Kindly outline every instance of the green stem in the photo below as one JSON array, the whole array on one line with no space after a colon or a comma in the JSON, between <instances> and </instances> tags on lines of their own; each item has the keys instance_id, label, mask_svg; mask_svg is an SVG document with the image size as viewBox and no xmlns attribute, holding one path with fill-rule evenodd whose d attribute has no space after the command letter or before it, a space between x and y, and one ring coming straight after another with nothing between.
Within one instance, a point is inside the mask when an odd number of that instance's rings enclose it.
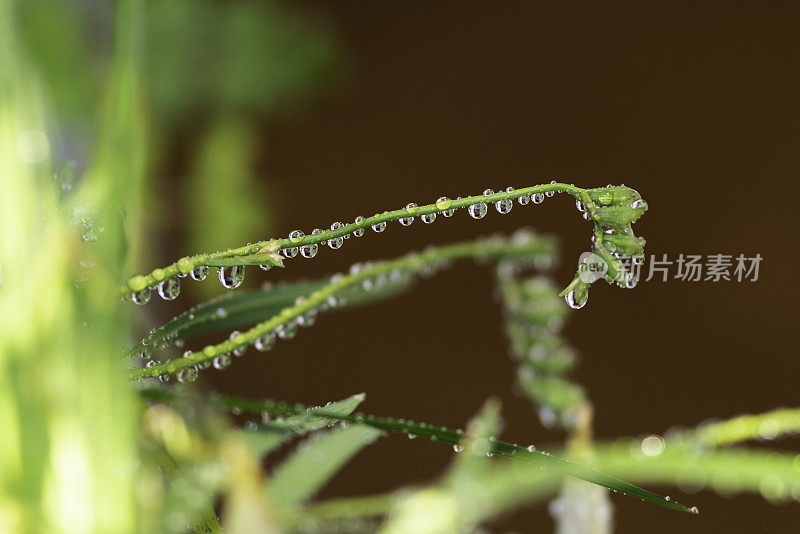
<instances>
[{"instance_id":1,"label":"green stem","mask_svg":"<svg viewBox=\"0 0 800 534\"><path fill-rule=\"evenodd\" d=\"M174 359L154 366L129 370L128 379L133 380L173 373L181 369L198 365L253 342L259 337L267 334L328 302L329 298L369 279L388 274L395 270L417 272L441 262L476 257L529 257L552 252L555 246L550 239L531 235L528 239L498 239L478 240L429 249L419 253L411 253L394 260L376 262L355 273L348 274L311 293L301 302L283 309L280 313L240 334L236 338L227 340L215 345L208 345L200 351L189 353L186 357Z\"/></svg>"},{"instance_id":2,"label":"green stem","mask_svg":"<svg viewBox=\"0 0 800 534\"><path fill-rule=\"evenodd\" d=\"M507 199L513 200L525 196L553 191L563 191L582 201L594 218L596 207L585 189L563 183L553 183L540 185L486 195L473 196L450 201L446 205L428 204L414 209L412 214L406 208L380 213L360 221L347 224L336 230L326 230L320 233L307 235L297 241L286 238L270 239L228 250L182 258L173 264L154 270L150 274L131 277L120 289L122 295L126 297L131 293L157 284L167 278L181 274L186 274L196 267L203 265L211 266L254 265L263 263L265 251L272 252L283 249L323 243L329 240L348 235L359 229L368 229L374 225L393 221L411 216L415 217L450 210L464 208L477 203L492 203Z\"/></svg>"}]
</instances>

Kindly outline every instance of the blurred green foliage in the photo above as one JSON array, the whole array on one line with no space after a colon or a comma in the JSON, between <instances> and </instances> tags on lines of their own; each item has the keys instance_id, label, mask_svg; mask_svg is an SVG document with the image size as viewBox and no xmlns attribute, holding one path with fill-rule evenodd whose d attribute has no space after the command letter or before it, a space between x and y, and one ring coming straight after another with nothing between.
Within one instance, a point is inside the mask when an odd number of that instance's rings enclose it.
<instances>
[{"instance_id":1,"label":"blurred green foliage","mask_svg":"<svg viewBox=\"0 0 800 534\"><path fill-rule=\"evenodd\" d=\"M501 430L499 406L490 400L462 438L445 443L459 453L440 480L388 494L315 503L312 496L356 453L385 431L402 432L406 424L424 438L441 442L454 431L400 420L366 421L369 416L349 415L365 398L360 394L322 408L300 408L277 420L257 401L198 395L189 388L173 396L140 390L125 380L120 355L132 335L130 308L117 300L118 283L142 254L147 221L160 219L150 203L145 214L146 192L162 177L172 150L199 139L187 166L189 240L200 248L221 247L267 233L270 196L259 189L256 173L260 156L256 120L277 116L313 95L335 73L340 51L332 31L283 3L203 0L91 2L0 0L0 270L0 532L219 532L218 507L227 532L328 531L442 532L473 531L503 512L557 495L559 524L566 529L578 519L592 517L579 528L610 529L610 507L605 490L573 481L563 484L564 471L521 462L487 459ZM776 504L800 499L800 455L740 446L749 439L770 440L800 431L800 411L784 410L706 425L692 431L593 444L590 411L582 390L562 377L574 360L556 334L563 314L551 286L499 269L499 292L506 308L507 330L525 394L571 432L568 447L551 447L558 454L638 482L673 484L692 492L706 486L722 494L751 491ZM261 462L297 438L310 434L304 446L287 455L267 477ZM253 417L244 431L233 424L231 413ZM505 456L531 452L515 446ZM346 418L348 427L324 428Z\"/></svg>"}]
</instances>

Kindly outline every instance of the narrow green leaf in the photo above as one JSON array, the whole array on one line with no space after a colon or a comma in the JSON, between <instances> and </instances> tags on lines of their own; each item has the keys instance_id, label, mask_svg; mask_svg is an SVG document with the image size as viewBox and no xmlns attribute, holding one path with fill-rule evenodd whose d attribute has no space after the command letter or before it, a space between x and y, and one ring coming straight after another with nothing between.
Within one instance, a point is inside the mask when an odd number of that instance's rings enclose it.
<instances>
[{"instance_id":1,"label":"narrow green leaf","mask_svg":"<svg viewBox=\"0 0 800 534\"><path fill-rule=\"evenodd\" d=\"M549 453L489 438L490 449L488 452L493 455L521 461L554 470L560 474L572 476L664 507L686 512L695 511L685 506L627 482L601 472L589 467L556 457ZM395 433L409 434L452 446L458 444L465 436L464 430L455 430L444 427L361 414L346 414L329 412L322 406L315 411L315 415L349 422ZM300 414L311 409L301 406L294 406L277 401L270 400L256 401L212 394L208 400L213 404L229 408L236 407L242 410L256 412L264 412L277 416L288 416Z\"/></svg>"},{"instance_id":2,"label":"narrow green leaf","mask_svg":"<svg viewBox=\"0 0 800 534\"><path fill-rule=\"evenodd\" d=\"M307 500L334 476L345 463L364 447L374 442L384 432L367 426L356 425L345 428L339 427L327 432L315 434L303 444L275 470L271 478L271 494L276 501L284 505L297 505Z\"/></svg>"},{"instance_id":3,"label":"narrow green leaf","mask_svg":"<svg viewBox=\"0 0 800 534\"><path fill-rule=\"evenodd\" d=\"M244 431L246 435L260 457L270 453L282 444L294 438L334 424L353 412L366 397L363 392L335 402L330 402L322 406L299 409L295 409L290 415L259 424L258 431ZM252 412L261 412L262 402L245 399L235 399L219 396L213 396L215 406L230 410L235 409ZM151 388L141 390L142 398L152 402L170 402L182 397L173 391ZM284 416L290 412L284 412Z\"/></svg>"},{"instance_id":4,"label":"narrow green leaf","mask_svg":"<svg viewBox=\"0 0 800 534\"><path fill-rule=\"evenodd\" d=\"M189 339L196 336L239 328L254 324L276 315L284 309L293 306L299 297L304 297L322 288L329 283L328 278L267 286L261 289L230 294L203 303L181 314L162 326L155 329L145 338L126 351L126 356L133 356L151 347L160 347L173 341ZM403 277L402 279L392 280L384 286L368 292L361 287L351 288L341 306L352 307L391 297L408 288L413 280Z\"/></svg>"}]
</instances>

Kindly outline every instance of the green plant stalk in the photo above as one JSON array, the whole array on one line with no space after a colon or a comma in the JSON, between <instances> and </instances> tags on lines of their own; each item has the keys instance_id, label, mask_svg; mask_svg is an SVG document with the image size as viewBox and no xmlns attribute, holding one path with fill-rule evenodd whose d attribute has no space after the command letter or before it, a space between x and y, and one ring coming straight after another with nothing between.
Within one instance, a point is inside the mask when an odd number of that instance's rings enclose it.
<instances>
[{"instance_id":1,"label":"green plant stalk","mask_svg":"<svg viewBox=\"0 0 800 534\"><path fill-rule=\"evenodd\" d=\"M668 435L667 442L692 442L709 447L715 447L731 445L755 439L772 439L789 434L796 434L800 432L800 408L774 410L760 414L753 415L747 414L723 421L699 426L695 429Z\"/></svg>"},{"instance_id":2,"label":"green plant stalk","mask_svg":"<svg viewBox=\"0 0 800 534\"><path fill-rule=\"evenodd\" d=\"M373 495L368 496L334 499L313 504L303 509L303 517L311 516L317 520L332 521L344 519L371 517L379 517L387 514L396 503L397 499L396 495Z\"/></svg>"},{"instance_id":3,"label":"green plant stalk","mask_svg":"<svg viewBox=\"0 0 800 534\"><path fill-rule=\"evenodd\" d=\"M582 202L596 224L605 225L615 225L635 220L647 208L632 210L633 213L622 216L604 211L623 206L602 207L597 205L594 199L602 198L595 194L590 194L598 190L590 190L563 183L553 183L540 185L486 195L472 196L450 201L445 204L430 204L417 207L410 211L405 208L374 215L360 221L347 224L336 230L326 230L317 234L307 235L297 240L285 238L270 239L228 250L182 258L173 264L154 270L150 274L133 276L120 288L121 296L126 298L132 293L153 286L170 277L188 273L197 266L265 265L283 266L283 261L275 254L278 250L313 244L320 244L332 239L348 235L359 229L368 229L374 225L393 221L411 216L416 217L428 214L438 214L445 210L465 208L478 203L493 203L505 199L513 200L525 195L562 191L571 195ZM615 191L608 190L609 198L613 198ZM637 194L629 194L626 198L638 198Z\"/></svg>"},{"instance_id":4,"label":"green plant stalk","mask_svg":"<svg viewBox=\"0 0 800 534\"><path fill-rule=\"evenodd\" d=\"M245 399L221 395L211 395L206 397L210 404L228 410L239 410L280 417L307 414L313 409L315 415L334 421L365 425L392 433L400 433L451 445L457 445L468 435L462 430L457 430L399 419L384 418L361 414L343 414L339 412L328 413L324 408L309 408L302 405L290 405L279 401ZM669 500L637 486L587 467L559 458L538 450L530 450L521 446L490 438L488 442L488 451L493 455L514 459L552 469L559 474L575 477L668 508L685 512L691 512L689 508L674 501ZM152 389L143 390L144 397L154 401L170 401L179 397L175 392Z\"/></svg>"},{"instance_id":5,"label":"green plant stalk","mask_svg":"<svg viewBox=\"0 0 800 534\"><path fill-rule=\"evenodd\" d=\"M253 342L259 337L269 333L327 302L329 298L370 278L388 274L395 270L418 272L436 263L475 257L522 257L540 254L547 254L555 248L551 239L536 237L510 247L511 240L478 240L429 249L422 252L408 254L397 259L377 262L354 274L342 275L342 278L310 293L307 298L298 304L285 308L278 314L231 339L215 345L208 345L200 351L190 353L186 357L174 359L155 366L128 370L128 379L134 380L174 373L181 369L201 364L214 358L219 355L229 353L238 347L245 346Z\"/></svg>"}]
</instances>

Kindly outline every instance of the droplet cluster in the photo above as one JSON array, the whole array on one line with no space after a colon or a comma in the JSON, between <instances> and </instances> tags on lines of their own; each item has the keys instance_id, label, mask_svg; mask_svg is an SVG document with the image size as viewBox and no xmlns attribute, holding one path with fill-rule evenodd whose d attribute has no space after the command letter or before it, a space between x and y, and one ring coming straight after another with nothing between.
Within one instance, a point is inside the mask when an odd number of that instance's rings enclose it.
<instances>
[{"instance_id":1,"label":"droplet cluster","mask_svg":"<svg viewBox=\"0 0 800 534\"><path fill-rule=\"evenodd\" d=\"M133 292L127 296L134 303L143 305L149 301L152 290L156 289L161 297L166 300L171 300L177 297L180 291L180 282L178 278L189 276L194 280L201 281L207 278L209 267L205 265L193 265L194 261L190 258L183 258L177 262L178 272L176 276L166 277L161 269L153 270L152 277L159 281L151 286ZM292 259L299 255L305 258L313 258L318 254L319 243L302 243L306 236L302 230L297 229L290 232L286 240L290 246L284 246L278 251L286 259ZM234 289L240 286L244 276L244 265L218 267L219 280L225 289ZM416 203L408 203L404 209L405 215L399 218L398 222L403 226L410 226L417 216L426 224L431 224L437 220L437 212L429 212L418 215L420 208ZM350 236L361 237L366 234L365 217L357 216L354 221L356 227L352 232L328 239L323 243L333 250L339 249ZM445 218L452 217L456 209L451 207L454 202L447 197L443 196L436 199L435 206ZM487 214L487 202L478 202L467 206L468 213L472 218L481 219ZM514 206L513 199L501 199L494 202L495 209L501 214L508 214ZM520 195L518 199L519 205L536 204L541 203L545 194L537 193L532 195ZM385 231L388 221L380 221L368 226L377 234ZM243 255L263 253L261 245L248 244ZM144 280L144 277L133 277L129 283L131 288L142 287L136 279ZM333 232L343 228L345 224L335 221L330 227ZM265 263L258 266L265 271L271 269L275 263ZM493 189L486 189L483 196L494 195ZM322 229L314 229L311 235L321 234ZM505 192L512 193L516 190L512 187L506 187ZM546 196L552 196L553 192L549 191ZM89 235L88 240L93 240L94 236Z\"/></svg>"}]
</instances>

